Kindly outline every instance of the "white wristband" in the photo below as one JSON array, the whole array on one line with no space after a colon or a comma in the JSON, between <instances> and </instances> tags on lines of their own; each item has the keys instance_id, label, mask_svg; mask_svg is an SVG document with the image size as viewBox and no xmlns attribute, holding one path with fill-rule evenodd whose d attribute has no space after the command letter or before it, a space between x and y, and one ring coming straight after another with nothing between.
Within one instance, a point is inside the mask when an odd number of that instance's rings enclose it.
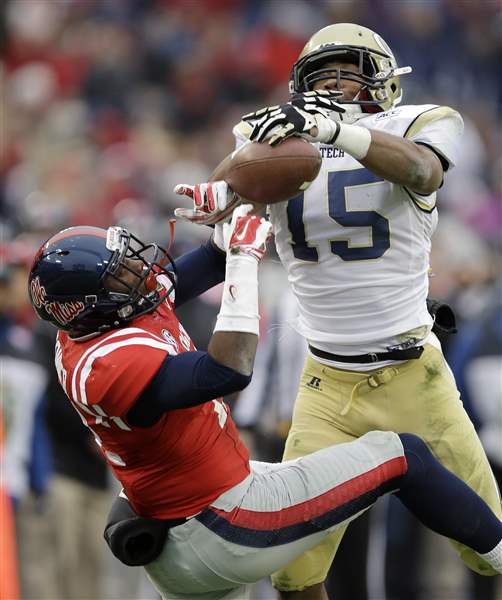
<instances>
[{"instance_id":1,"label":"white wristband","mask_svg":"<svg viewBox=\"0 0 502 600\"><path fill-rule=\"evenodd\" d=\"M251 256L227 254L225 282L220 311L218 315L214 331L232 331L259 334L258 292L258 261Z\"/></svg>"},{"instance_id":2,"label":"white wristband","mask_svg":"<svg viewBox=\"0 0 502 600\"><path fill-rule=\"evenodd\" d=\"M337 122L331 119L332 118L327 118L321 115L313 116L317 126L318 132L316 136L308 136L310 137L309 141L316 142L327 143L331 143L332 139L336 138L338 130Z\"/></svg>"},{"instance_id":3,"label":"white wristband","mask_svg":"<svg viewBox=\"0 0 502 600\"><path fill-rule=\"evenodd\" d=\"M358 160L364 159L368 152L372 140L370 131L362 126L347 124L336 122L338 126L338 134L336 135L332 144L336 147L346 152Z\"/></svg>"}]
</instances>

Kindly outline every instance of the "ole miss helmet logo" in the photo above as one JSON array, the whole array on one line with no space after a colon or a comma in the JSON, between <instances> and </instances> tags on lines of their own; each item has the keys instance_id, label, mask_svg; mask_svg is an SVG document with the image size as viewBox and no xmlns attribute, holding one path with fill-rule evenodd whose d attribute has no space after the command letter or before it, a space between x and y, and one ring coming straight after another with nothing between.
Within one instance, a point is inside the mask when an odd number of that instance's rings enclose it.
<instances>
[{"instance_id":1,"label":"ole miss helmet logo","mask_svg":"<svg viewBox=\"0 0 502 600\"><path fill-rule=\"evenodd\" d=\"M55 301L51 302L47 302L46 297L47 296L45 288L41 285L39 277L37 276L30 282L30 294L34 305L38 308L42 308L58 322L62 325L66 325L85 309L84 303L80 301L59 302Z\"/></svg>"}]
</instances>

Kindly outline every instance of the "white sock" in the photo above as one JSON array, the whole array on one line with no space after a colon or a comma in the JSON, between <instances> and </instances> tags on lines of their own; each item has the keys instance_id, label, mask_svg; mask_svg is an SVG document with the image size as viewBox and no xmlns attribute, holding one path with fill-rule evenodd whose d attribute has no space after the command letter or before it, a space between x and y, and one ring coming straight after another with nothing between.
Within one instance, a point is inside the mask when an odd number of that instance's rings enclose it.
<instances>
[{"instance_id":1,"label":"white sock","mask_svg":"<svg viewBox=\"0 0 502 600\"><path fill-rule=\"evenodd\" d=\"M494 568L494 570L501 574L502 574L502 539L495 547L493 550L484 554L479 553L479 556L482 558Z\"/></svg>"}]
</instances>

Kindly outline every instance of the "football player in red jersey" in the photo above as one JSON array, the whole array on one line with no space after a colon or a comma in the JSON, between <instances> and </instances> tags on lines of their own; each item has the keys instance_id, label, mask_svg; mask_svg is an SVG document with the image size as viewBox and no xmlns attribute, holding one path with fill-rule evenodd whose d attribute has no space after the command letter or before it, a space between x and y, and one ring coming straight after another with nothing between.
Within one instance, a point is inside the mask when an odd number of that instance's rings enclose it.
<instances>
[{"instance_id":1,"label":"football player in red jersey","mask_svg":"<svg viewBox=\"0 0 502 600\"><path fill-rule=\"evenodd\" d=\"M111 513L106 536L112 551L128 565L144 565L151 580L165 598L245 598L246 587L275 571L371 506L381 494L393 492L426 525L475 549L497 570L502 571L502 523L475 493L435 460L425 444L415 435L373 431L354 442L330 447L288 463L270 464L251 461L221 396L242 389L250 381L258 335L258 264L264 254L270 223L249 213L249 205L235 208L230 224L216 224L213 241L175 260L155 244L145 244L123 228L72 227L55 235L41 247L34 260L29 279L30 299L38 315L58 326L56 365L61 385L86 426L90 428L124 490ZM207 352L197 351L174 314L177 307L225 278L221 309Z\"/></svg>"}]
</instances>

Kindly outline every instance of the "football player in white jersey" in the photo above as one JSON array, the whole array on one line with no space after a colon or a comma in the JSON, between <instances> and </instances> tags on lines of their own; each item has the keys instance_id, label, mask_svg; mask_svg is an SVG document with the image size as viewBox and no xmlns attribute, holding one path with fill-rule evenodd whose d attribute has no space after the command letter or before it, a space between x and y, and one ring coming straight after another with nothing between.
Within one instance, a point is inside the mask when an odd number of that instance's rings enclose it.
<instances>
[{"instance_id":1,"label":"football player in white jersey","mask_svg":"<svg viewBox=\"0 0 502 600\"><path fill-rule=\"evenodd\" d=\"M319 31L309 40L292 69L290 102L246 115L233 130L238 146L250 139L275 144L294 134L316 144L323 159L320 173L307 191L289 201L269 206L278 252L298 302L299 314L295 327L305 337L309 347L283 460L290 460L328 446L353 440L373 429L414 432L424 438L437 458L481 495L498 516L502 515L500 496L482 446L461 403L456 386L432 329L433 319L426 308L431 238L437 223L436 192L455 163L463 129L462 117L450 107L433 105L401 106L400 76L411 71L409 67L399 68L389 47L375 32L355 24L334 24ZM340 530L272 577L283 598L326 598L323 583L344 532ZM202 185L194 213L183 209L179 215L204 223L197 215L205 211L213 223L234 195L222 182ZM491 576L495 572L467 547L453 543L462 560L476 572Z\"/></svg>"}]
</instances>

